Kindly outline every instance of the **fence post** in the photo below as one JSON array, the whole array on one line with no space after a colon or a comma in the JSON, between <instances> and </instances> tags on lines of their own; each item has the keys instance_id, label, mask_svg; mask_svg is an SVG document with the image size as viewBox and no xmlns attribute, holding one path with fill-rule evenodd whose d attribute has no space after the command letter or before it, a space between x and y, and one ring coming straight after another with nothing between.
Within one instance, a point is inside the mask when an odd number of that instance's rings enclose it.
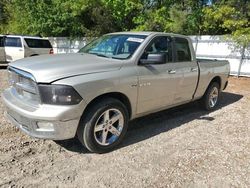
<instances>
[{"instance_id":1,"label":"fence post","mask_svg":"<svg viewBox=\"0 0 250 188\"><path fill-rule=\"evenodd\" d=\"M70 37L69 41L70 40L68 51L68 53L71 53L71 51L72 39Z\"/></svg>"},{"instance_id":2,"label":"fence post","mask_svg":"<svg viewBox=\"0 0 250 188\"><path fill-rule=\"evenodd\" d=\"M198 44L198 36L196 34L195 39L195 43L196 41L195 46L195 53L196 55Z\"/></svg>"},{"instance_id":3,"label":"fence post","mask_svg":"<svg viewBox=\"0 0 250 188\"><path fill-rule=\"evenodd\" d=\"M241 53L241 57L238 69L237 77L241 76L240 75L240 73L242 65L244 59L245 53L245 49L246 47L247 46L243 45Z\"/></svg>"},{"instance_id":4,"label":"fence post","mask_svg":"<svg viewBox=\"0 0 250 188\"><path fill-rule=\"evenodd\" d=\"M56 45L57 49L56 47L57 51L57 55L58 53L58 38L56 38L55 42L56 40Z\"/></svg>"}]
</instances>

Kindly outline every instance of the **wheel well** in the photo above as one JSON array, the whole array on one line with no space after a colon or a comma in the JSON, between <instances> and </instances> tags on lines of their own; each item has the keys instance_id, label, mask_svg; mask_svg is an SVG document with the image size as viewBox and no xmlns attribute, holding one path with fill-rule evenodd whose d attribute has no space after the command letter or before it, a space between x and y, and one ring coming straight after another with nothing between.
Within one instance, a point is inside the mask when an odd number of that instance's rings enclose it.
<instances>
[{"instance_id":1,"label":"wheel well","mask_svg":"<svg viewBox=\"0 0 250 188\"><path fill-rule=\"evenodd\" d=\"M215 82L219 84L219 88L221 89L221 78L219 76L215 76L217 77L214 77L211 81L209 85L210 85Z\"/></svg>"},{"instance_id":2,"label":"wheel well","mask_svg":"<svg viewBox=\"0 0 250 188\"><path fill-rule=\"evenodd\" d=\"M87 105L87 106L84 111L83 114L87 112L87 109L96 103L100 101L105 99L106 98L113 98L119 100L121 102L125 105L127 109L129 114L129 118L131 118L132 112L131 104L127 96L121 93L117 92L111 92L113 93L109 93L103 94L95 98L90 102Z\"/></svg>"}]
</instances>

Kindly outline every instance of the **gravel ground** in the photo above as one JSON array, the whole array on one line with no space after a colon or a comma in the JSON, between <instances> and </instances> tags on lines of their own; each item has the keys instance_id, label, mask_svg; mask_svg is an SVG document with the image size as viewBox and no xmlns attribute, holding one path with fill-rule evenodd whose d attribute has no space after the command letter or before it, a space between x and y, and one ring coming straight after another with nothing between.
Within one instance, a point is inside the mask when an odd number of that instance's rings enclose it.
<instances>
[{"instance_id":1,"label":"gravel ground","mask_svg":"<svg viewBox=\"0 0 250 188\"><path fill-rule=\"evenodd\" d=\"M194 103L141 118L130 123L128 134L120 148L112 152L103 155L89 153L75 140L57 142L46 140L40 140L28 137L10 125L3 117L3 105L0 101L0 187L58 187L152 187L250 187L250 111L250 79L244 78L230 78L230 82L226 91L222 94L220 107L216 111L209 113L200 109L198 105ZM0 70L0 93L7 87L7 76L5 70Z\"/></svg>"}]
</instances>

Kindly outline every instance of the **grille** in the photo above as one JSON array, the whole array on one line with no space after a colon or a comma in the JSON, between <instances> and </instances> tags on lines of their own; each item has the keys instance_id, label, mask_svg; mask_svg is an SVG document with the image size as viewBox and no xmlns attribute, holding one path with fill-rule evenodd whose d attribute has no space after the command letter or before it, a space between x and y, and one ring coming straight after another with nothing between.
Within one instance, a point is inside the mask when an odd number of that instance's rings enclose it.
<instances>
[{"instance_id":1,"label":"grille","mask_svg":"<svg viewBox=\"0 0 250 188\"><path fill-rule=\"evenodd\" d=\"M8 74L10 87L12 92L15 96L19 98L23 101L27 102L31 104L37 105L40 103L40 99L37 85L32 75L26 72L11 67L9 68L8 69Z\"/></svg>"}]
</instances>

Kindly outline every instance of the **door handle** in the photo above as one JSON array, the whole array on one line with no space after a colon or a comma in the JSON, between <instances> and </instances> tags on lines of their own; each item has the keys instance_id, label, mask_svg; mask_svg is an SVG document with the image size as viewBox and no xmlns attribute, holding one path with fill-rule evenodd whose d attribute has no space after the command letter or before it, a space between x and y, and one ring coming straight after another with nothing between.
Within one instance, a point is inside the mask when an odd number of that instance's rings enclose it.
<instances>
[{"instance_id":1,"label":"door handle","mask_svg":"<svg viewBox=\"0 0 250 188\"><path fill-rule=\"evenodd\" d=\"M23 49L19 49L19 51L23 51Z\"/></svg>"},{"instance_id":2,"label":"door handle","mask_svg":"<svg viewBox=\"0 0 250 188\"><path fill-rule=\"evenodd\" d=\"M168 70L168 73L171 74L175 74L177 72L174 70Z\"/></svg>"},{"instance_id":3,"label":"door handle","mask_svg":"<svg viewBox=\"0 0 250 188\"><path fill-rule=\"evenodd\" d=\"M194 72L198 70L197 68L191 68L191 72Z\"/></svg>"}]
</instances>

